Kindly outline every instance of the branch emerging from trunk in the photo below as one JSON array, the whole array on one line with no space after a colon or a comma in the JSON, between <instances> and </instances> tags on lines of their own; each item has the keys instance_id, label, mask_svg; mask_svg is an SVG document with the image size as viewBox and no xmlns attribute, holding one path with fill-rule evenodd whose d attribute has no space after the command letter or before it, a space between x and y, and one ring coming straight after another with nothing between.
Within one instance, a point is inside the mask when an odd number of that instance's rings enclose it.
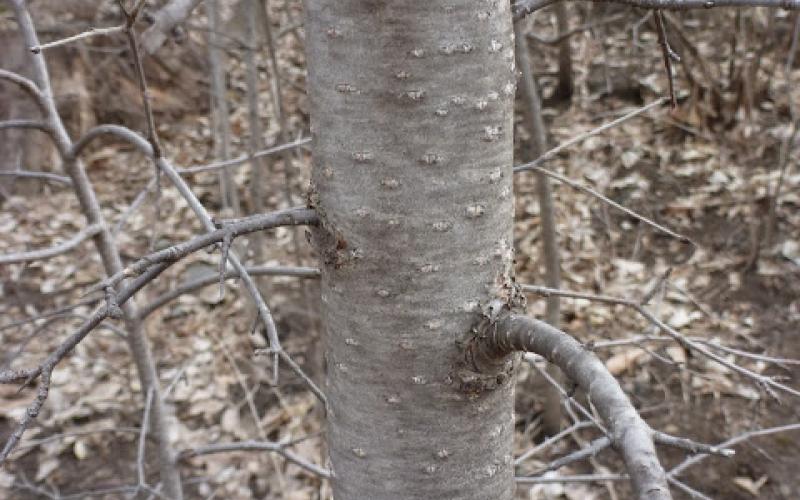
<instances>
[{"instance_id":1,"label":"branch emerging from trunk","mask_svg":"<svg viewBox=\"0 0 800 500\"><path fill-rule=\"evenodd\" d=\"M610 439L616 449L621 453L627 468L636 497L640 499L654 500L671 499L665 474L656 454L652 430L641 418L617 382L598 358L569 335L541 321L515 314L503 309L491 319L484 322L479 330L479 336L468 350L476 369L484 371L500 362L512 353L521 351L539 354L556 365L572 380L584 390L608 427Z\"/></svg>"}]
</instances>

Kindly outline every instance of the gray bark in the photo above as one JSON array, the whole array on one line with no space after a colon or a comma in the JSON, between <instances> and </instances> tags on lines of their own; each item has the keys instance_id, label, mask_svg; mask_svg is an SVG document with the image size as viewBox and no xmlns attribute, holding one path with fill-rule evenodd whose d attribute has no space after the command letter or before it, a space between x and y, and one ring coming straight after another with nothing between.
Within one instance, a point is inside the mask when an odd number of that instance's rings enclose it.
<instances>
[{"instance_id":1,"label":"gray bark","mask_svg":"<svg viewBox=\"0 0 800 500\"><path fill-rule=\"evenodd\" d=\"M322 311L326 342L326 393L329 399L328 432L334 494L337 500L430 499L510 500L513 495L513 387L510 364L502 364L482 377L464 367L461 340L469 334L479 304L508 293L512 256L512 126L515 71L511 16L508 1L318 0L305 2L314 161L310 201L320 214L321 226L313 235L322 263Z\"/></svg>"}]
</instances>

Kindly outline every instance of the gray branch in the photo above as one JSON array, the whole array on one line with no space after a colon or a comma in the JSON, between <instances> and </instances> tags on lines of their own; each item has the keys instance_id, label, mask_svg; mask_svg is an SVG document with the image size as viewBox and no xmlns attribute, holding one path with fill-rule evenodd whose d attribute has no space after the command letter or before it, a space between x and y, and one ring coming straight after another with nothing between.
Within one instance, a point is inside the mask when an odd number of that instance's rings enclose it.
<instances>
[{"instance_id":1,"label":"gray branch","mask_svg":"<svg viewBox=\"0 0 800 500\"><path fill-rule=\"evenodd\" d=\"M220 453L240 451L266 451L279 454L287 460L318 477L326 478L330 478L331 474L329 470L312 463L306 460L287 449L287 444L278 442L268 441L250 441L223 443L188 449L181 452L179 459L186 459L197 456Z\"/></svg>"},{"instance_id":2,"label":"gray branch","mask_svg":"<svg viewBox=\"0 0 800 500\"><path fill-rule=\"evenodd\" d=\"M103 229L101 225L97 224L93 224L81 230L71 238L61 243L48 248L24 252L0 255L0 265L35 261L48 259L69 252L87 239L96 235Z\"/></svg>"},{"instance_id":3,"label":"gray branch","mask_svg":"<svg viewBox=\"0 0 800 500\"><path fill-rule=\"evenodd\" d=\"M584 390L608 427L610 438L623 457L636 497L640 499L654 500L671 499L666 476L656 454L652 431L638 414L617 382L598 358L569 335L541 321L514 314L503 308L494 320L484 321L475 342L470 345L469 351L477 371L483 371L517 351L537 353L559 367L572 380Z\"/></svg>"},{"instance_id":4,"label":"gray branch","mask_svg":"<svg viewBox=\"0 0 800 500\"><path fill-rule=\"evenodd\" d=\"M155 298L148 304L140 308L140 317L143 319L162 306L180 296L194 291L198 289L218 282L219 276L215 273L210 273L207 275L191 281ZM312 279L319 278L321 272L317 269L308 267L255 266L246 268L248 273L252 276L287 276L301 278ZM241 275L235 270L228 270L224 276L225 279L240 278Z\"/></svg>"}]
</instances>

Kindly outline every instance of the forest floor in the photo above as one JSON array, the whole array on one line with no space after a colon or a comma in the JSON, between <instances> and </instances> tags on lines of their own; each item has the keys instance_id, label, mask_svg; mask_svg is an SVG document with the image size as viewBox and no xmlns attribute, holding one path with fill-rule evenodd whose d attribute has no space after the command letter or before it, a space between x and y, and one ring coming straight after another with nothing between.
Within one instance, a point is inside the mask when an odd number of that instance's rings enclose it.
<instances>
[{"instance_id":1,"label":"forest floor","mask_svg":"<svg viewBox=\"0 0 800 500\"><path fill-rule=\"evenodd\" d=\"M790 105L800 106L800 65L783 72L795 17L757 8L740 14L722 11L680 14L668 32L684 62L675 69L680 98L678 108L660 107L571 147L544 165L692 239L693 245L671 238L579 191L554 182L564 289L637 299L657 287L648 308L681 334L766 356L800 359L800 149L792 148L776 213L773 240L767 242L771 195L780 176L781 146L790 131ZM254 313L235 281L228 281L223 299L215 285L177 299L149 316L145 326L176 416L176 448L243 439L298 439L292 450L316 463L325 464L321 414L313 398L290 372L281 372L281 386L270 386L270 362L252 354L265 340L250 333ZM127 498L123 492L105 489L135 483L143 396L118 327L94 331L55 371L50 397L37 421L0 475L0 496L11 499L84 497ZM561 327L596 350L653 428L706 443L719 443L747 431L800 422L800 398L782 393L779 401L751 381L662 339L603 347L605 341L658 335L658 330L627 308L564 298ZM576 90L570 102L554 99L555 48L531 44L543 89L550 146L555 146L667 94L667 83L654 27L646 12L606 6L571 10L571 25L616 16L615 20L571 36ZM17 326L16 322L79 302L83 291L102 276L101 262L88 241L74 252L35 264L0 266L0 366L29 367L46 354L93 310L86 304L54 318ZM111 142L90 149L84 160L106 216L114 224L126 218L117 240L126 261L203 232L178 192L164 185L156 211L152 192L135 212L126 211L152 178L153 167L126 146ZM175 165L188 166L214 162L209 119L203 12L190 22L184 42L171 42L147 63L161 139ZM58 99L74 135L94 123L112 122L142 128L138 95L121 40L94 39L88 44L48 52ZM734 458L707 457L678 478L714 499L800 499L800 431L753 438L736 446ZM330 499L328 484L271 454L239 452L191 458L182 468L189 498ZM75 196L65 185L0 180L0 254L53 245L85 226ZM286 349L317 381L322 378L315 281L268 277L263 284ZM299 2L272 5L288 137L297 138L309 130L301 30L290 30L301 17ZM515 243L519 283L543 284L543 276L534 175L517 174ZM285 161L269 160L265 204L268 210L304 203L310 165L309 151L297 148ZM541 441L541 377L524 365L518 373L516 451L520 453ZM234 156L246 151L248 130L243 67L239 51L231 47L228 76ZM519 486L517 498L629 498L627 485L620 483ZM218 254L198 253L174 266L137 298L140 305L191 279L217 271ZM261 264L317 265L301 232L281 229L268 234ZM0 441L4 440L35 394L0 385ZM596 430L581 430L518 467L518 474L529 474L599 435ZM266 147L275 144L279 136L268 63L261 53L261 110ZM800 387L800 365L781 365L724 351L724 357L760 374L784 376L791 387ZM205 172L187 178L198 197L212 213L221 216L217 175ZM623 471L613 450L605 450L592 459L561 468L559 475ZM251 211L249 164L234 170L244 213ZM520 112L517 118L517 164L528 160L528 133ZM72 27L113 24L105 11L75 17ZM56 12L33 12L48 38L54 39ZM660 455L668 469L682 461L686 452L660 447ZM241 33L242 13L232 4L225 29ZM545 11L533 21L540 33L552 34L553 16ZM147 447L147 478L156 484L155 451ZM542 316L545 303L531 294L528 312ZM0 10L0 34L14 32L10 16ZM293 200L284 198L283 175L290 171ZM52 161L25 167L59 172ZM253 255L253 240L241 241L239 251ZM293 238L298 238L304 255L295 255ZM744 33L732 46L729 37Z\"/></svg>"}]
</instances>

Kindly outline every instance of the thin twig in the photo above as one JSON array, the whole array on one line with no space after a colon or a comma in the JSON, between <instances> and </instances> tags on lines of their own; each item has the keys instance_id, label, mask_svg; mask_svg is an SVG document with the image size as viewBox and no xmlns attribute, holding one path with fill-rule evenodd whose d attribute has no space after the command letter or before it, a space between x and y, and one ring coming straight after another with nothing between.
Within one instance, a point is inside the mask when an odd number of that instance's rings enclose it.
<instances>
[{"instance_id":1,"label":"thin twig","mask_svg":"<svg viewBox=\"0 0 800 500\"><path fill-rule=\"evenodd\" d=\"M51 42L30 47L31 52L37 54L44 50L64 45L95 36L107 36L123 32L125 29L125 24L122 25L104 28L98 28L90 27L87 31L75 35Z\"/></svg>"},{"instance_id":2,"label":"thin twig","mask_svg":"<svg viewBox=\"0 0 800 500\"><path fill-rule=\"evenodd\" d=\"M92 224L83 229L67 240L63 242L48 248L10 254L0 255L0 265L11 264L49 259L68 252L74 249L84 241L96 235L101 232L103 228L98 224Z\"/></svg>"}]
</instances>

